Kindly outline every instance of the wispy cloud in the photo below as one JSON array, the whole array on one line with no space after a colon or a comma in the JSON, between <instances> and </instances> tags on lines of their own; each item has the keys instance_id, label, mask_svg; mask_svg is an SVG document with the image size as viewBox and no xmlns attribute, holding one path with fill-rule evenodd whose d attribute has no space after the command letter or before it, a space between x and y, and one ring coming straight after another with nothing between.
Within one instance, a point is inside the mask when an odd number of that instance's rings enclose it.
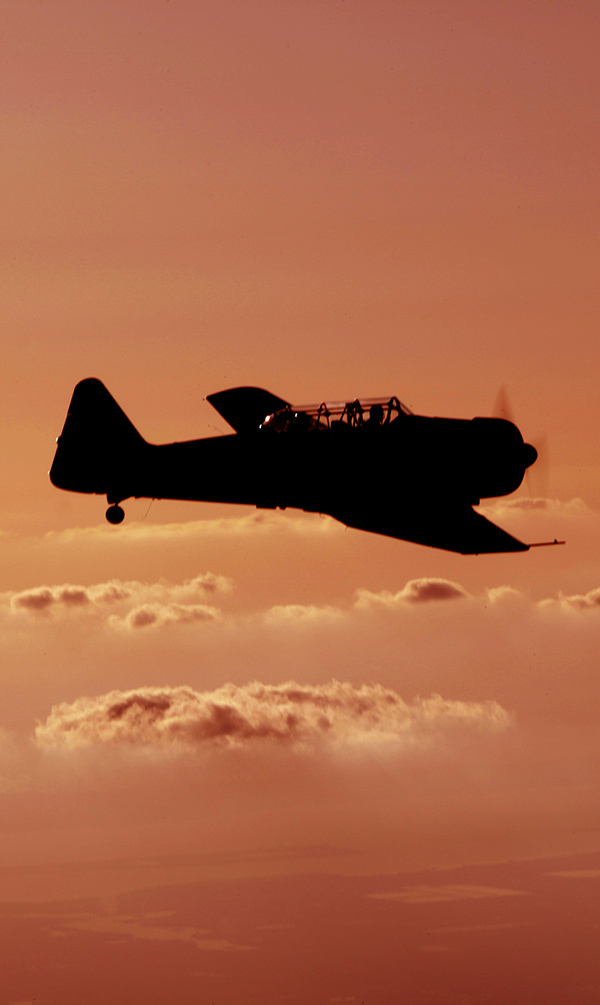
<instances>
[{"instance_id":1,"label":"wispy cloud","mask_svg":"<svg viewBox=\"0 0 600 1005\"><path fill-rule=\"evenodd\" d=\"M507 897L527 895L527 891L480 886L450 884L437 886L419 885L405 887L400 890L369 894L370 898L378 900L393 901L411 904L420 904Z\"/></svg>"},{"instance_id":2,"label":"wispy cloud","mask_svg":"<svg viewBox=\"0 0 600 1005\"><path fill-rule=\"evenodd\" d=\"M556 499L525 496L521 496L513 498L500 498L490 502L486 502L482 507L486 515L506 513L515 513L544 512L554 515L577 516L590 515L594 512L582 499L577 497L565 501Z\"/></svg>"},{"instance_id":3,"label":"wispy cloud","mask_svg":"<svg viewBox=\"0 0 600 1005\"><path fill-rule=\"evenodd\" d=\"M542 607L549 607L558 606L568 610L583 611L596 610L600 609L600 588L596 588L589 591L585 594L566 595L561 592L556 599L547 599L542 602Z\"/></svg>"},{"instance_id":4,"label":"wispy cloud","mask_svg":"<svg viewBox=\"0 0 600 1005\"><path fill-rule=\"evenodd\" d=\"M195 928L191 926L163 925L156 924L155 920L144 916L107 914L88 914L59 915L56 919L58 932L70 929L91 933L116 935L157 942L180 941L192 943L199 950L214 952L250 950L252 946L233 943L227 939L216 937L212 931Z\"/></svg>"},{"instance_id":5,"label":"wispy cloud","mask_svg":"<svg viewBox=\"0 0 600 1005\"><path fill-rule=\"evenodd\" d=\"M587 869L583 870L570 870L551 872L547 875L560 878L575 879L600 879L600 869Z\"/></svg>"},{"instance_id":6,"label":"wispy cloud","mask_svg":"<svg viewBox=\"0 0 600 1005\"><path fill-rule=\"evenodd\" d=\"M264 616L265 623L272 625L307 624L325 623L334 621L338 621L344 617L344 610L328 605L323 606L311 605L290 604L288 605L277 605L267 610Z\"/></svg>"},{"instance_id":7,"label":"wispy cloud","mask_svg":"<svg viewBox=\"0 0 600 1005\"><path fill-rule=\"evenodd\" d=\"M202 537L220 535L236 535L289 533L302 535L327 533L336 528L342 531L341 525L330 517L298 514L284 514L268 511L258 511L241 516L171 523L133 522L125 522L116 529L106 524L83 528L72 528L65 530L47 532L46 537L54 541L94 540L137 541L148 539L170 539L186 537Z\"/></svg>"}]
</instances>

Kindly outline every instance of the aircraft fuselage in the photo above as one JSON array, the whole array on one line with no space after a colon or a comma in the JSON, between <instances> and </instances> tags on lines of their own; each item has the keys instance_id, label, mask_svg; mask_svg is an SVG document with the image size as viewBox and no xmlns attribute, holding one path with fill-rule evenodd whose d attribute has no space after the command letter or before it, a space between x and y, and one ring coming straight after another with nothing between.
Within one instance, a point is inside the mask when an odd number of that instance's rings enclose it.
<instances>
[{"instance_id":1,"label":"aircraft fuselage","mask_svg":"<svg viewBox=\"0 0 600 1005\"><path fill-rule=\"evenodd\" d=\"M90 379L77 384L49 476L55 486L72 491L105 495L112 506L107 518L121 521L123 513L115 505L130 497L230 503L282 509L289 507L328 514L352 526L454 550L453 526L465 528L477 521L494 527L470 509L482 499L506 495L518 488L536 453L512 422L496 418L452 419L414 415L391 398L385 422L378 414L376 423L355 419L360 402L350 403L334 421L332 412L304 413L259 389L243 388L217 393L210 401L240 430L234 434L160 445L146 443L99 380ZM495 528L505 538L487 542L492 550L524 550L528 547ZM262 421L256 421L266 398L285 407ZM452 514L450 524L434 512L441 505ZM236 394L244 401L243 416L235 414ZM471 552L479 548L478 537L465 545ZM243 419L254 408L252 422Z\"/></svg>"}]
</instances>

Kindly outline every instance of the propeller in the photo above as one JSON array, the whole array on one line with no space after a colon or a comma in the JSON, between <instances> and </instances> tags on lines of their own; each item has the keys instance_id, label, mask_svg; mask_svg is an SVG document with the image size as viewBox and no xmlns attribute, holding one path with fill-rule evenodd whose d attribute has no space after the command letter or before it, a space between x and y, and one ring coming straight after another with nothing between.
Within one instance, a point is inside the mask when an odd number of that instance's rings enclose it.
<instances>
[{"instance_id":1,"label":"propeller","mask_svg":"<svg viewBox=\"0 0 600 1005\"><path fill-rule=\"evenodd\" d=\"M496 397L492 413L494 418L504 419L511 422L516 425L514 414L509 398L506 387L503 383L500 387Z\"/></svg>"},{"instance_id":2,"label":"propeller","mask_svg":"<svg viewBox=\"0 0 600 1005\"><path fill-rule=\"evenodd\" d=\"M531 449L527 458L527 466L525 478L530 497L547 498L549 489L549 478L550 472L548 438L545 433L541 433L530 443L525 445ZM493 417L507 420L516 425L513 408L505 385L502 384L496 397L493 410Z\"/></svg>"},{"instance_id":3,"label":"propeller","mask_svg":"<svg viewBox=\"0 0 600 1005\"><path fill-rule=\"evenodd\" d=\"M546 433L541 433L534 440L532 444L537 453L537 462L526 470L525 478L530 495L539 498L548 498L549 491L550 469L548 438Z\"/></svg>"}]
</instances>

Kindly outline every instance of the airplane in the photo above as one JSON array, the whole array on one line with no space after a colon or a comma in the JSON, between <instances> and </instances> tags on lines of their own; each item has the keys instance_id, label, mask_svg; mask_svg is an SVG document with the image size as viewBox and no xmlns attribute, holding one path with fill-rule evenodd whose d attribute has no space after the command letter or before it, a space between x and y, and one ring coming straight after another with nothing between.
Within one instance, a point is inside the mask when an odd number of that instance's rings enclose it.
<instances>
[{"instance_id":1,"label":"airplane","mask_svg":"<svg viewBox=\"0 0 600 1005\"><path fill-rule=\"evenodd\" d=\"M75 387L50 472L51 482L60 489L107 496L106 520L117 525L125 518L121 503L128 498L188 500L249 505L269 509L293 508L328 515L349 527L462 554L522 552L539 545L523 543L473 509L482 499L509 495L519 487L526 471L537 459L537 449L525 442L515 423L503 418L476 417L470 420L416 415L396 397L296 406L258 387L235 387L208 395L207 400L235 432L186 442L151 445L140 434L100 380L87 377Z\"/></svg>"}]
</instances>

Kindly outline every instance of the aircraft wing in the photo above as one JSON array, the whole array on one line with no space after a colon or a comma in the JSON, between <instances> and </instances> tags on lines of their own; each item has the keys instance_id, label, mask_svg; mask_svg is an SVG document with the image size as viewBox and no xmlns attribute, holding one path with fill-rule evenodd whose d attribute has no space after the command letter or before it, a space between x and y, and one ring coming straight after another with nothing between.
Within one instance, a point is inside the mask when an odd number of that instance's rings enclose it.
<instances>
[{"instance_id":1,"label":"aircraft wing","mask_svg":"<svg viewBox=\"0 0 600 1005\"><path fill-rule=\"evenodd\" d=\"M254 387L237 387L214 393L207 396L207 400L232 427L239 433L256 431L266 416L288 405L287 402L265 390Z\"/></svg>"},{"instance_id":2,"label":"aircraft wing","mask_svg":"<svg viewBox=\"0 0 600 1005\"><path fill-rule=\"evenodd\" d=\"M419 544L465 554L476 554L527 551L530 547L509 534L467 505L435 509L429 507L404 509L386 509L368 512L364 509L332 512L329 514L350 527L389 536Z\"/></svg>"}]
</instances>

